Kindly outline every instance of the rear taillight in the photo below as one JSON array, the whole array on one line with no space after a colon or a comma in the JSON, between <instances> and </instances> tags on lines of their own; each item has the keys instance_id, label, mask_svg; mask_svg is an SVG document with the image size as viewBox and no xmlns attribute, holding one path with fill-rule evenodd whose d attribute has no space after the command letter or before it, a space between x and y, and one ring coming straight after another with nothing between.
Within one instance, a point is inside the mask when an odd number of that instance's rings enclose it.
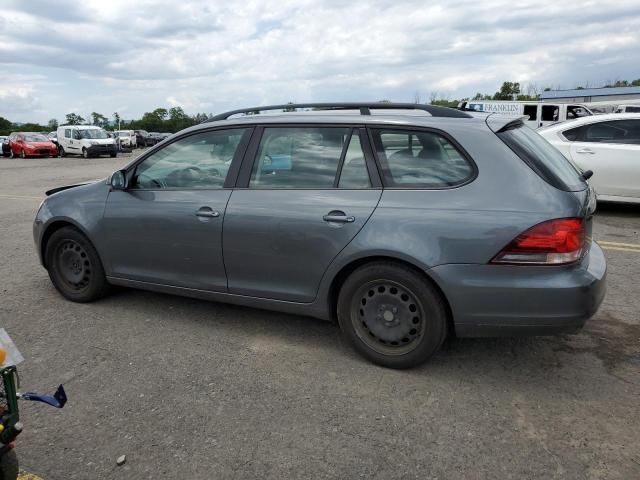
<instances>
[{"instance_id":1,"label":"rear taillight","mask_svg":"<svg viewBox=\"0 0 640 480\"><path fill-rule=\"evenodd\" d=\"M583 218L563 218L548 221L538 224L521 234L492 259L491 263L514 264L555 265L570 263L579 259L582 255L585 239L585 224Z\"/></svg>"}]
</instances>

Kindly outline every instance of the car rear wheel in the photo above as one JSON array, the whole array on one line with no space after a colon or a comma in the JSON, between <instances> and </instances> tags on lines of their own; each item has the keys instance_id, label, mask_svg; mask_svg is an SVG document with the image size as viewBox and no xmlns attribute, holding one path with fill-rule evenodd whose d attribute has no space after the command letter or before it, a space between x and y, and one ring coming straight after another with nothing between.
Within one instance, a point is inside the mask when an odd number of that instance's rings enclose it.
<instances>
[{"instance_id":1,"label":"car rear wheel","mask_svg":"<svg viewBox=\"0 0 640 480\"><path fill-rule=\"evenodd\" d=\"M444 300L434 286L426 279L410 267L390 262L374 262L359 268L350 275L341 288L338 299L337 312L339 324L345 336L361 354L376 364L392 368L408 368L416 366L426 361L441 347L446 335L447 312Z\"/></svg>"},{"instance_id":2,"label":"car rear wheel","mask_svg":"<svg viewBox=\"0 0 640 480\"><path fill-rule=\"evenodd\" d=\"M86 236L73 227L63 227L52 234L46 246L45 259L50 279L58 291L66 298L75 302L90 302L105 296L109 288L101 262L96 250Z\"/></svg>"}]
</instances>

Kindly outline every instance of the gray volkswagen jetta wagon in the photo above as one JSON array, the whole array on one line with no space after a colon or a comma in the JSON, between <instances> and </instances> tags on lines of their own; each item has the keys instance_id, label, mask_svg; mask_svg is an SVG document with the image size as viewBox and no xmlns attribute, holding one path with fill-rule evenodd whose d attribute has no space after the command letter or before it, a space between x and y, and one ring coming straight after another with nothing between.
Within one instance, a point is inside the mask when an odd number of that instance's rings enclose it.
<instances>
[{"instance_id":1,"label":"gray volkswagen jetta wagon","mask_svg":"<svg viewBox=\"0 0 640 480\"><path fill-rule=\"evenodd\" d=\"M591 236L596 197L586 181L592 172L582 172L520 120L492 115L479 117L457 110L427 105L362 103L283 105L231 111L176 134L147 151L106 180L51 189L36 215L33 231L38 254L55 287L67 300L90 302L106 294L112 284L337 320L346 338L369 360L388 367L405 368L421 364L438 350L446 336L492 336L570 332L578 329L595 313L605 294L606 263L602 252ZM299 111L273 113L284 108Z\"/></svg>"}]
</instances>

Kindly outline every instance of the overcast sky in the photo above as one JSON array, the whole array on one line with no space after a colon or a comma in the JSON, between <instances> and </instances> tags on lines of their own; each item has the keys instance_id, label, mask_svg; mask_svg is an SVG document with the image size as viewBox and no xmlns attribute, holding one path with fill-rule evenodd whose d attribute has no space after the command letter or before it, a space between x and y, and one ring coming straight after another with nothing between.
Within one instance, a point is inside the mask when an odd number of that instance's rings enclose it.
<instances>
[{"instance_id":1,"label":"overcast sky","mask_svg":"<svg viewBox=\"0 0 640 480\"><path fill-rule=\"evenodd\" d=\"M451 0L442 2L389 0L326 0L227 1L203 0L158 1L152 0L3 0L0 9L0 115L13 121L45 121L76 111L86 118L93 110L111 117L116 110L126 120L158 107L182 106L187 113L223 111L230 108L291 101L376 100L413 101L417 91L426 102L434 91L443 97L456 98L481 92L494 93L504 79L534 83L541 89L546 86L569 88L588 82L593 86L611 80L640 78L640 0L556 1Z\"/></svg>"}]
</instances>

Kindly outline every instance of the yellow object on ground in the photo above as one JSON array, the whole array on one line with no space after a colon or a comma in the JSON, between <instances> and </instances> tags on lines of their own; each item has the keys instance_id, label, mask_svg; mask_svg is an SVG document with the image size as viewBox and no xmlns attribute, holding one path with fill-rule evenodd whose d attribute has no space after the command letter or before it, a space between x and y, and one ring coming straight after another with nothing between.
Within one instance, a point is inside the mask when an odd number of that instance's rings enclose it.
<instances>
[{"instance_id":1,"label":"yellow object on ground","mask_svg":"<svg viewBox=\"0 0 640 480\"><path fill-rule=\"evenodd\" d=\"M4 348L0 347L0 367L3 365L6 357L6 352Z\"/></svg>"},{"instance_id":2,"label":"yellow object on ground","mask_svg":"<svg viewBox=\"0 0 640 480\"><path fill-rule=\"evenodd\" d=\"M42 478L34 474L22 471L21 471L18 476L18 480L43 480Z\"/></svg>"}]
</instances>

